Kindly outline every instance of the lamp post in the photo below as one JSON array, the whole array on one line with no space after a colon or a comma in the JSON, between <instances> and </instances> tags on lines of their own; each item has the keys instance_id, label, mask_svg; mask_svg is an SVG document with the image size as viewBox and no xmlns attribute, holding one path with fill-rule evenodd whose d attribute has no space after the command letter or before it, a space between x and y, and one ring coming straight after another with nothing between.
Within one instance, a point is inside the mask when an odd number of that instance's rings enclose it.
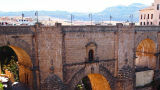
<instances>
[{"instance_id":1,"label":"lamp post","mask_svg":"<svg viewBox=\"0 0 160 90\"><path fill-rule=\"evenodd\" d=\"M71 13L71 25L72 27L72 23L74 18L74 17Z\"/></svg>"},{"instance_id":2,"label":"lamp post","mask_svg":"<svg viewBox=\"0 0 160 90\"><path fill-rule=\"evenodd\" d=\"M24 13L22 13L22 25L23 23L24 19L23 21L24 15Z\"/></svg>"},{"instance_id":3,"label":"lamp post","mask_svg":"<svg viewBox=\"0 0 160 90\"><path fill-rule=\"evenodd\" d=\"M37 15L37 24L38 22L38 11L36 11L35 14L36 17Z\"/></svg>"},{"instance_id":4,"label":"lamp post","mask_svg":"<svg viewBox=\"0 0 160 90\"><path fill-rule=\"evenodd\" d=\"M112 16L110 14L110 23L111 25Z\"/></svg>"},{"instance_id":5,"label":"lamp post","mask_svg":"<svg viewBox=\"0 0 160 90\"><path fill-rule=\"evenodd\" d=\"M91 21L91 26L92 24L92 12L91 14L90 12L89 17Z\"/></svg>"}]
</instances>

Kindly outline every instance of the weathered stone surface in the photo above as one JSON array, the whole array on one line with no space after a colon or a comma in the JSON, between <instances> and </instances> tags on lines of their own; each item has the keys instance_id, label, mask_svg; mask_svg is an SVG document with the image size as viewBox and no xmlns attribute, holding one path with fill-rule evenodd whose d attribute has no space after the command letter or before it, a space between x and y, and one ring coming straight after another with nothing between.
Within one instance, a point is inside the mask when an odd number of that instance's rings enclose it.
<instances>
[{"instance_id":1,"label":"weathered stone surface","mask_svg":"<svg viewBox=\"0 0 160 90\"><path fill-rule=\"evenodd\" d=\"M0 46L12 45L20 48L24 50L28 54L31 59L31 64L33 65L28 73L32 73L34 79L29 79L32 84L32 88L40 89L41 85L45 82L50 87L43 85L49 89L61 89L61 84L65 84L69 90L73 90L75 86L81 79L89 74L93 73L97 73L103 75L109 83L112 89L113 90L120 90L124 88L125 85L127 89L132 90L134 86L134 80L130 80L126 82L119 80L118 72L122 70L125 74L128 73L127 75L131 76L129 72L131 70L134 78L135 61L137 54L136 53L136 49L142 40L148 39L152 40L155 44L154 49L155 49L155 53L159 53L160 39L160 27L154 26L146 26L148 27L130 25L128 26L124 26L121 24L117 24L117 26L61 26L61 24L57 24L49 27L38 24L34 26L24 26L26 27L20 26L13 27L1 26L0 29ZM157 62L153 69L159 69L158 56L153 58L153 63ZM92 49L93 51L94 60L90 62L89 57L88 51ZM50 75L50 68L54 65L54 75ZM128 59L127 65L126 67L125 59ZM151 45L150 43L146 45Z\"/></svg>"},{"instance_id":2,"label":"weathered stone surface","mask_svg":"<svg viewBox=\"0 0 160 90\"><path fill-rule=\"evenodd\" d=\"M52 74L48 76L41 85L41 90L65 90L64 84L63 83L59 77L53 74Z\"/></svg>"}]
</instances>

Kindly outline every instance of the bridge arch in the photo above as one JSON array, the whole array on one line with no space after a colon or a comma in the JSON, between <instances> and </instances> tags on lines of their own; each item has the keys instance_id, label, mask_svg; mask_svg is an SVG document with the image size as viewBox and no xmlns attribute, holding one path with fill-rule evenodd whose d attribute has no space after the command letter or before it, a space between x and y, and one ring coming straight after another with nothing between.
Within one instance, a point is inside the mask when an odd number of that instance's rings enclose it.
<instances>
[{"instance_id":1,"label":"bridge arch","mask_svg":"<svg viewBox=\"0 0 160 90\"><path fill-rule=\"evenodd\" d=\"M81 89L79 88L84 88L88 90L111 90L109 83L106 78L102 75L100 74L95 73L93 74L89 74L85 77L82 79L82 82L81 80L75 88L77 90Z\"/></svg>"},{"instance_id":2,"label":"bridge arch","mask_svg":"<svg viewBox=\"0 0 160 90\"><path fill-rule=\"evenodd\" d=\"M101 82L105 83L106 87L105 88L109 88L106 90L111 90L114 89L114 82L115 80L111 73L104 67L100 66L99 69L102 70L96 73L86 73L85 71L85 67L81 68L72 78L68 84L68 90L75 90L75 89L79 83L80 82L85 78L88 77L92 85L91 84L92 88L91 90L98 90L97 88L100 88L105 86L103 85L99 85L97 86L94 84L99 83L103 83ZM95 82L95 80L99 80L99 82ZM103 89L99 89L99 90L103 90ZM108 71L105 71L106 70ZM93 78L94 77L96 78ZM105 90L107 89L104 89Z\"/></svg>"},{"instance_id":3,"label":"bridge arch","mask_svg":"<svg viewBox=\"0 0 160 90\"><path fill-rule=\"evenodd\" d=\"M11 51L14 52L17 58L17 60L14 64L16 63L18 67L19 82L23 83L31 88L33 88L33 83L32 79L33 81L32 69L33 65L30 57L26 51L21 48L11 45L4 45L6 46L1 46L0 52L2 53L0 54L4 54L4 52L7 53L11 53L7 51L8 49L13 50ZM11 58L9 61L9 58L5 66L9 65L11 60ZM7 73L8 71L10 75L14 73L8 70ZM4 61L2 60L0 60L0 61ZM5 48L9 48L7 49ZM6 51L3 51L4 50ZM2 65L1 66L2 68Z\"/></svg>"},{"instance_id":4,"label":"bridge arch","mask_svg":"<svg viewBox=\"0 0 160 90\"><path fill-rule=\"evenodd\" d=\"M157 46L158 40L156 35L155 34L151 35L153 34L150 35L150 34L143 35L139 34L141 35L136 35L135 40L135 48L140 44L138 43L142 43L140 42L146 39L149 39L155 42L156 46L157 49Z\"/></svg>"},{"instance_id":5,"label":"bridge arch","mask_svg":"<svg viewBox=\"0 0 160 90\"><path fill-rule=\"evenodd\" d=\"M137 56L135 63L136 67L141 67L139 68L144 67L145 67L153 69L157 68L155 67L156 65L156 59L155 55L156 51L156 45L155 41L154 41L151 39L148 38L143 40L137 45L136 50L136 58Z\"/></svg>"}]
</instances>

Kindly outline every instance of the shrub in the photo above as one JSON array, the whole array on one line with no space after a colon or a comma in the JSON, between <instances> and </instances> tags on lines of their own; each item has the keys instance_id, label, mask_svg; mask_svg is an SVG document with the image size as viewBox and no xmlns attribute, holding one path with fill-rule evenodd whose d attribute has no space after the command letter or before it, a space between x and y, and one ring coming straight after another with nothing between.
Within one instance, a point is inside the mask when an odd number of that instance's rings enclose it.
<instances>
[{"instance_id":1,"label":"shrub","mask_svg":"<svg viewBox=\"0 0 160 90\"><path fill-rule=\"evenodd\" d=\"M3 87L3 85L0 81L0 90L4 90Z\"/></svg>"}]
</instances>

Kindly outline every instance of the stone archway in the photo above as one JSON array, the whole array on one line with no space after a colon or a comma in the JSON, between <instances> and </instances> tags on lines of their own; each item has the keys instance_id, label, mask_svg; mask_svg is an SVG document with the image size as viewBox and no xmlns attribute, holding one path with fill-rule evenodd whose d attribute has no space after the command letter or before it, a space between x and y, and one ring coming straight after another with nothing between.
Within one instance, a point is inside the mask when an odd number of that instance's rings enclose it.
<instances>
[{"instance_id":1,"label":"stone archway","mask_svg":"<svg viewBox=\"0 0 160 90\"><path fill-rule=\"evenodd\" d=\"M96 60L97 56L97 44L94 42L89 42L86 46L85 44L86 50L86 58L88 61L92 61Z\"/></svg>"},{"instance_id":2,"label":"stone archway","mask_svg":"<svg viewBox=\"0 0 160 90\"><path fill-rule=\"evenodd\" d=\"M99 73L91 73L89 74L85 73L85 67L81 68L72 78L68 84L68 86L67 90L74 90L77 85L83 78L87 76L91 78L92 82L94 82L94 81L95 80L91 77L97 76L97 78L96 78L97 80L99 76L101 80L99 81L102 82L103 82L104 79L104 84L105 82L107 87L105 88L111 88L108 90L113 90L114 88L114 82L115 80L112 74L104 67L100 65L99 68L100 69ZM94 87L94 83L93 84L92 86ZM95 90L97 89L93 89L91 90ZM97 83L99 82L95 82L96 83Z\"/></svg>"},{"instance_id":3,"label":"stone archway","mask_svg":"<svg viewBox=\"0 0 160 90\"><path fill-rule=\"evenodd\" d=\"M90 80L92 86L92 90L111 90L111 89L110 85L108 81L103 75L99 74L89 74L88 76Z\"/></svg>"},{"instance_id":4,"label":"stone archway","mask_svg":"<svg viewBox=\"0 0 160 90\"><path fill-rule=\"evenodd\" d=\"M148 33L144 33L138 34L138 31L135 37L135 47L137 47L141 41L146 40L144 39L149 39L153 40L156 44L156 48L157 48L158 38L156 34L152 32Z\"/></svg>"},{"instance_id":5,"label":"stone archway","mask_svg":"<svg viewBox=\"0 0 160 90\"><path fill-rule=\"evenodd\" d=\"M136 67L145 67L153 69L157 68L156 67L156 59L155 55L156 51L156 45L154 41L148 38L143 40L137 45L136 50L136 58L137 56L135 63Z\"/></svg>"},{"instance_id":6,"label":"stone archway","mask_svg":"<svg viewBox=\"0 0 160 90\"><path fill-rule=\"evenodd\" d=\"M90 74L83 78L82 81L80 81L75 90L79 90L83 88L89 90L111 90L110 84L109 83L105 77L103 75L94 73L95 74Z\"/></svg>"},{"instance_id":7,"label":"stone archway","mask_svg":"<svg viewBox=\"0 0 160 90\"><path fill-rule=\"evenodd\" d=\"M26 85L31 88L33 88L33 82L32 67L33 67L32 64L30 56L21 48L11 45L7 45L9 46L5 46L11 48L14 52L16 55L18 60L18 64L19 78L19 82L20 82Z\"/></svg>"}]
</instances>

